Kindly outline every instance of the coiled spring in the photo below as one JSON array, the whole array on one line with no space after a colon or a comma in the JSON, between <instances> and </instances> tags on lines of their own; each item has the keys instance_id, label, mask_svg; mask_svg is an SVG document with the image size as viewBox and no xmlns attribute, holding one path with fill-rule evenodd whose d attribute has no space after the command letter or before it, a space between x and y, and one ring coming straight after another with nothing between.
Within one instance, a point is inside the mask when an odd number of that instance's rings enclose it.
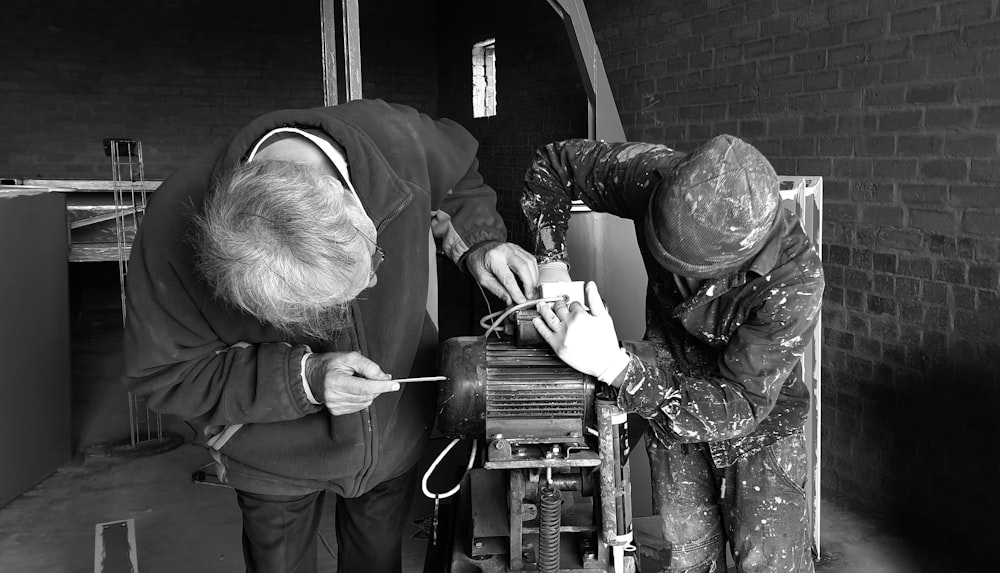
<instances>
[{"instance_id":1,"label":"coiled spring","mask_svg":"<svg viewBox=\"0 0 1000 573\"><path fill-rule=\"evenodd\" d=\"M560 567L560 535L562 506L562 496L561 491L550 483L546 483L541 489L539 513L538 572L543 573L557 573Z\"/></svg>"}]
</instances>

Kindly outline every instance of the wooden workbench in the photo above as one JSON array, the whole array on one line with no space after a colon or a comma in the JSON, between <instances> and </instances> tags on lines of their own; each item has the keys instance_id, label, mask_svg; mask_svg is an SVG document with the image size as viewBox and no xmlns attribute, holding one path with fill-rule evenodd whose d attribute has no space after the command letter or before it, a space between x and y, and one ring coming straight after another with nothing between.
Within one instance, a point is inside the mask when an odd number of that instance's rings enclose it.
<instances>
[{"instance_id":1,"label":"wooden workbench","mask_svg":"<svg viewBox=\"0 0 1000 573\"><path fill-rule=\"evenodd\" d=\"M68 261L74 262L118 261L120 256L128 257L135 232L135 222L141 220L143 210L139 196L144 188L148 201L151 192L159 186L161 180L146 180L143 185L123 183L123 205L116 209L114 194L115 182L107 180L43 179L17 179L16 184L3 186L9 192L16 192L18 187L28 190L38 190L44 192L57 192L63 194L66 200L66 219L69 230ZM120 215L123 221L124 236L120 246L118 238L116 218ZM133 188L136 208L132 204Z\"/></svg>"}]
</instances>

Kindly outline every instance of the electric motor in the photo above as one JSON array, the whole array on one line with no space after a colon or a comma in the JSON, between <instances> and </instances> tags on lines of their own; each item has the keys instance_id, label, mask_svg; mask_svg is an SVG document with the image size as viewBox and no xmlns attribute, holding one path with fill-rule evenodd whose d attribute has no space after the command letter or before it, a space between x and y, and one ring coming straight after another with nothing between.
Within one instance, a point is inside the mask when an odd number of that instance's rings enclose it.
<instances>
[{"instance_id":1,"label":"electric motor","mask_svg":"<svg viewBox=\"0 0 1000 573\"><path fill-rule=\"evenodd\" d=\"M597 383L594 379L569 367L547 346L519 346L510 341L472 337L457 337L445 341L442 348L441 373L448 378L439 384L438 403L438 427L444 435L453 438L482 439L504 439L514 442L547 443L576 443L581 441L587 428L595 427L594 402Z\"/></svg>"}]
</instances>

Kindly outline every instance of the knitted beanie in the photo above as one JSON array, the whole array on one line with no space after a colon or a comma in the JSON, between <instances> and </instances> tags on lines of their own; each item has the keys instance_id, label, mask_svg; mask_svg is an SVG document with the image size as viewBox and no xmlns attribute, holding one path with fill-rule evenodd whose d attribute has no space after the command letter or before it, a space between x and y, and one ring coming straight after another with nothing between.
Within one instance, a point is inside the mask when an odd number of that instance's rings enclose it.
<instances>
[{"instance_id":1,"label":"knitted beanie","mask_svg":"<svg viewBox=\"0 0 1000 573\"><path fill-rule=\"evenodd\" d=\"M644 235L653 256L669 272L689 278L717 278L734 271L759 252L776 220L780 206L779 183L774 169L765 157L751 145L731 135L721 135L711 139L681 161L652 194L644 226Z\"/></svg>"}]
</instances>

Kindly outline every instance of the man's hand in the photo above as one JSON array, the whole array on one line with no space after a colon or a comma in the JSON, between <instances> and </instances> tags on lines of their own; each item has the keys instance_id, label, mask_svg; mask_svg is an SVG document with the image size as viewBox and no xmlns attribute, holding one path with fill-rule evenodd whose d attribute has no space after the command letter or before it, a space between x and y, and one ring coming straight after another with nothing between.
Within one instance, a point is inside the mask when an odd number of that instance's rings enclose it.
<instances>
[{"instance_id":1,"label":"man's hand","mask_svg":"<svg viewBox=\"0 0 1000 573\"><path fill-rule=\"evenodd\" d=\"M385 392L395 391L399 390L399 384L391 380L391 375L384 373L376 363L356 352L333 352L309 355L306 364L306 377L317 399L322 401L330 413L335 416L357 412L369 406L376 397ZM322 394L316 391L322 387Z\"/></svg>"},{"instance_id":2,"label":"man's hand","mask_svg":"<svg viewBox=\"0 0 1000 573\"><path fill-rule=\"evenodd\" d=\"M578 371L594 376L604 382L612 382L628 364L629 356L620 346L613 322L594 282L587 282L586 293L589 311L578 302L574 302L567 307L565 302L559 301L550 306L550 303L538 303L537 308L540 315L532 321L541 336L555 351L559 358Z\"/></svg>"},{"instance_id":3,"label":"man's hand","mask_svg":"<svg viewBox=\"0 0 1000 573\"><path fill-rule=\"evenodd\" d=\"M508 305L527 301L525 293L534 293L538 278L538 268L535 257L519 246L511 243L491 242L484 242L473 247L465 256L465 265L469 272L482 287L503 300ZM521 287L516 280L520 279Z\"/></svg>"}]
</instances>

